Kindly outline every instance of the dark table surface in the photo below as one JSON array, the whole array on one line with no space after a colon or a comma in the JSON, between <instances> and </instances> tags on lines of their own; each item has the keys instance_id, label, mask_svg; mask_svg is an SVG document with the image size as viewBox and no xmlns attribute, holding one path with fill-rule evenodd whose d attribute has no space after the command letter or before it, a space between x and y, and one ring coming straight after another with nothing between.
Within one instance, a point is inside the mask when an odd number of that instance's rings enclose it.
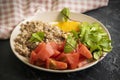
<instances>
[{"instance_id":1,"label":"dark table surface","mask_svg":"<svg viewBox=\"0 0 120 80\"><path fill-rule=\"evenodd\" d=\"M96 10L91 11L86 13L85 14L89 15L97 19L103 23L109 31L111 35L112 39L112 43L113 49L102 61L92 67L85 70L80 71L71 73L66 73L62 74L58 73L53 73L41 71L34 69L26 65L19 60L17 58L13 53L10 47L10 45L9 40L0 40L0 80L120 80L120 1L118 0L110 0L109 5L106 7L100 8Z\"/></svg>"}]
</instances>

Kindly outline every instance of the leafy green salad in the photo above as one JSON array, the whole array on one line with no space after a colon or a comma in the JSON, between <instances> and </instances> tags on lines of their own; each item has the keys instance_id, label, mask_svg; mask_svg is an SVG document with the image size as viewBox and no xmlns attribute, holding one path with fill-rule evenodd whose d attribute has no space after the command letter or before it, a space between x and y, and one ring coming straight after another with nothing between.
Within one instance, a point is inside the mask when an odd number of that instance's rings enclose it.
<instances>
[{"instance_id":1,"label":"leafy green salad","mask_svg":"<svg viewBox=\"0 0 120 80\"><path fill-rule=\"evenodd\" d=\"M80 42L87 46L87 47L90 51L92 54L94 58L94 59L98 60L99 58L103 56L104 52L110 52L112 50L111 41L108 34L106 32L102 27L102 25L100 25L100 24L96 22L92 23L85 22L81 22L81 24L79 26L79 31L72 30L70 33L72 33L72 36L69 35L67 38L67 45L66 43L65 47L64 51L66 52L69 52L73 50L75 47L76 49L76 43L79 42ZM73 20L71 19L70 18L70 12L68 8L64 8L61 12L61 14L63 15L63 19L64 21Z\"/></svg>"}]
</instances>

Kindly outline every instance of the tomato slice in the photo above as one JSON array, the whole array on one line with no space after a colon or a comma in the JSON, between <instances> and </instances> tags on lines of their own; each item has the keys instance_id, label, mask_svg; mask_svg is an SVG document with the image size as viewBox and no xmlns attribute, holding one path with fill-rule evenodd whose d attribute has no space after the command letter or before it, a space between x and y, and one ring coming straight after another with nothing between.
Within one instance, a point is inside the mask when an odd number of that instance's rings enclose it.
<instances>
[{"instance_id":1,"label":"tomato slice","mask_svg":"<svg viewBox=\"0 0 120 80\"><path fill-rule=\"evenodd\" d=\"M54 49L58 50L58 44L55 42L49 42L50 44L53 48Z\"/></svg>"},{"instance_id":2,"label":"tomato slice","mask_svg":"<svg viewBox=\"0 0 120 80\"><path fill-rule=\"evenodd\" d=\"M55 59L59 61L66 62L68 64L68 68L73 69L77 67L79 62L79 53L70 53L64 54L66 53L62 53Z\"/></svg>"},{"instance_id":3,"label":"tomato slice","mask_svg":"<svg viewBox=\"0 0 120 80\"><path fill-rule=\"evenodd\" d=\"M77 53L73 53L69 54L66 54L67 59L69 66L70 69L74 69L77 68L79 61L79 54Z\"/></svg>"},{"instance_id":4,"label":"tomato slice","mask_svg":"<svg viewBox=\"0 0 120 80\"><path fill-rule=\"evenodd\" d=\"M58 51L63 52L64 51L64 47L66 42L64 41L58 44Z\"/></svg>"},{"instance_id":5,"label":"tomato slice","mask_svg":"<svg viewBox=\"0 0 120 80\"><path fill-rule=\"evenodd\" d=\"M46 64L44 63L46 62L39 59L37 59L37 62L36 60L35 65L42 67L45 67Z\"/></svg>"},{"instance_id":6,"label":"tomato slice","mask_svg":"<svg viewBox=\"0 0 120 80\"><path fill-rule=\"evenodd\" d=\"M61 54L58 50L54 50L54 54L50 57L54 58L58 57L57 56Z\"/></svg>"},{"instance_id":7,"label":"tomato slice","mask_svg":"<svg viewBox=\"0 0 120 80\"><path fill-rule=\"evenodd\" d=\"M66 41L64 41L59 43L53 42L49 42L50 44L53 48L53 49L57 50L61 52L64 50L65 42Z\"/></svg>"},{"instance_id":8,"label":"tomato slice","mask_svg":"<svg viewBox=\"0 0 120 80\"><path fill-rule=\"evenodd\" d=\"M49 58L48 60L47 58L46 64L46 68L51 69L67 69L67 63L54 60Z\"/></svg>"},{"instance_id":9,"label":"tomato slice","mask_svg":"<svg viewBox=\"0 0 120 80\"><path fill-rule=\"evenodd\" d=\"M41 42L34 51L37 53L38 53L45 44L44 42Z\"/></svg>"},{"instance_id":10,"label":"tomato slice","mask_svg":"<svg viewBox=\"0 0 120 80\"><path fill-rule=\"evenodd\" d=\"M58 51L59 45L55 42L49 42L53 49L54 49L54 53L52 57L53 58L54 58L60 54L60 51Z\"/></svg>"},{"instance_id":11,"label":"tomato slice","mask_svg":"<svg viewBox=\"0 0 120 80\"><path fill-rule=\"evenodd\" d=\"M37 58L36 57L36 53L33 51L32 51L30 56L30 60L29 60L31 64L35 64Z\"/></svg>"},{"instance_id":12,"label":"tomato slice","mask_svg":"<svg viewBox=\"0 0 120 80\"><path fill-rule=\"evenodd\" d=\"M62 53L56 57L56 60L64 62L67 62L67 58L65 54L66 53Z\"/></svg>"},{"instance_id":13,"label":"tomato slice","mask_svg":"<svg viewBox=\"0 0 120 80\"><path fill-rule=\"evenodd\" d=\"M89 59L91 59L92 58L92 54L91 53L85 45L81 44L80 45L78 52L80 54L84 56Z\"/></svg>"},{"instance_id":14,"label":"tomato slice","mask_svg":"<svg viewBox=\"0 0 120 80\"><path fill-rule=\"evenodd\" d=\"M83 58L79 60L78 67L81 67L88 63L87 59Z\"/></svg>"},{"instance_id":15,"label":"tomato slice","mask_svg":"<svg viewBox=\"0 0 120 80\"><path fill-rule=\"evenodd\" d=\"M43 45L40 51L38 52L37 57L37 58L42 60L43 61L44 61L54 54L54 51L52 47L48 42L47 44Z\"/></svg>"}]
</instances>

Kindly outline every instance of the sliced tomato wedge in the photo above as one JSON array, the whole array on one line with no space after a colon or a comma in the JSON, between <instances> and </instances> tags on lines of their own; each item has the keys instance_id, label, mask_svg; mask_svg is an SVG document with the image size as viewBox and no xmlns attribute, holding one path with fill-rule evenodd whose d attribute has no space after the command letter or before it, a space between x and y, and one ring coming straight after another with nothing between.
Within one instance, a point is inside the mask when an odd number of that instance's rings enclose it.
<instances>
[{"instance_id":1,"label":"sliced tomato wedge","mask_svg":"<svg viewBox=\"0 0 120 80\"><path fill-rule=\"evenodd\" d=\"M58 50L58 44L55 42L49 42L50 44L53 48L54 49Z\"/></svg>"},{"instance_id":2,"label":"sliced tomato wedge","mask_svg":"<svg viewBox=\"0 0 120 80\"><path fill-rule=\"evenodd\" d=\"M79 54L77 53L70 53L64 54L66 53L61 53L57 58L56 60L60 61L65 62L68 64L68 68L71 69L73 69L77 67L79 62Z\"/></svg>"},{"instance_id":3,"label":"sliced tomato wedge","mask_svg":"<svg viewBox=\"0 0 120 80\"><path fill-rule=\"evenodd\" d=\"M49 58L50 59L47 59L46 63L46 67L49 69L67 69L67 63L54 60Z\"/></svg>"},{"instance_id":4,"label":"sliced tomato wedge","mask_svg":"<svg viewBox=\"0 0 120 80\"><path fill-rule=\"evenodd\" d=\"M70 54L66 54L67 59L69 66L70 69L74 69L77 68L79 61L79 54L77 53L74 53Z\"/></svg>"},{"instance_id":5,"label":"sliced tomato wedge","mask_svg":"<svg viewBox=\"0 0 120 80\"><path fill-rule=\"evenodd\" d=\"M33 51L32 50L30 57L29 61L30 61L31 64L35 64L37 58L36 57L36 53Z\"/></svg>"},{"instance_id":6,"label":"sliced tomato wedge","mask_svg":"<svg viewBox=\"0 0 120 80\"><path fill-rule=\"evenodd\" d=\"M58 57L57 56L61 54L58 50L54 50L54 54L50 57L54 58Z\"/></svg>"},{"instance_id":7,"label":"sliced tomato wedge","mask_svg":"<svg viewBox=\"0 0 120 80\"><path fill-rule=\"evenodd\" d=\"M39 59L37 59L37 62L36 60L35 65L42 67L47 67L45 66L46 64L45 65L46 62Z\"/></svg>"},{"instance_id":8,"label":"sliced tomato wedge","mask_svg":"<svg viewBox=\"0 0 120 80\"><path fill-rule=\"evenodd\" d=\"M92 54L91 53L85 45L81 44L80 45L78 51L78 53L89 59L93 58L92 57Z\"/></svg>"},{"instance_id":9,"label":"sliced tomato wedge","mask_svg":"<svg viewBox=\"0 0 120 80\"><path fill-rule=\"evenodd\" d=\"M79 60L78 67L81 67L88 63L87 59L83 58L82 58Z\"/></svg>"},{"instance_id":10,"label":"sliced tomato wedge","mask_svg":"<svg viewBox=\"0 0 120 80\"><path fill-rule=\"evenodd\" d=\"M60 51L58 50L59 46L56 42L49 42L53 49L54 49L54 53L52 57L53 58L54 58L60 54Z\"/></svg>"},{"instance_id":11,"label":"sliced tomato wedge","mask_svg":"<svg viewBox=\"0 0 120 80\"><path fill-rule=\"evenodd\" d=\"M43 45L39 52L38 51L37 58L39 59L43 61L44 61L50 57L54 54L54 51L52 47L48 42L47 44Z\"/></svg>"},{"instance_id":12,"label":"sliced tomato wedge","mask_svg":"<svg viewBox=\"0 0 120 80\"><path fill-rule=\"evenodd\" d=\"M65 54L66 53L62 53L55 58L55 59L59 61L66 62L67 62L67 58Z\"/></svg>"},{"instance_id":13,"label":"sliced tomato wedge","mask_svg":"<svg viewBox=\"0 0 120 80\"><path fill-rule=\"evenodd\" d=\"M39 43L39 44L35 50L33 50L37 53L40 51L43 46L45 46L45 44L46 43L43 42Z\"/></svg>"},{"instance_id":14,"label":"sliced tomato wedge","mask_svg":"<svg viewBox=\"0 0 120 80\"><path fill-rule=\"evenodd\" d=\"M58 44L58 51L63 52L64 51L64 47L66 42L64 41Z\"/></svg>"}]
</instances>

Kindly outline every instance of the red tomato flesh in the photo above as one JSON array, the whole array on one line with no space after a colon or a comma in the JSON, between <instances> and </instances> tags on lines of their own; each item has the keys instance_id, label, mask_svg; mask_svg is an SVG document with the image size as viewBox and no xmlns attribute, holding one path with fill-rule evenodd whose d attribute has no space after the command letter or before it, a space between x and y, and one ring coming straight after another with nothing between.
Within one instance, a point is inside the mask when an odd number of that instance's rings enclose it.
<instances>
[{"instance_id":1,"label":"red tomato flesh","mask_svg":"<svg viewBox=\"0 0 120 80\"><path fill-rule=\"evenodd\" d=\"M69 65L70 69L74 69L77 68L79 61L79 54L77 53L73 53L71 54L66 54L67 59L68 63L70 66Z\"/></svg>"},{"instance_id":2,"label":"red tomato flesh","mask_svg":"<svg viewBox=\"0 0 120 80\"><path fill-rule=\"evenodd\" d=\"M31 52L30 58L29 62L30 60L30 63L38 66L45 67L49 69L74 69L78 67L80 67L88 63L87 60L87 59L91 59L92 58L92 54L91 53L85 45L81 44L79 44L75 51L70 53L65 53L63 52L64 48L65 42L62 42L58 44L59 43L51 42L47 43L41 42L35 50Z\"/></svg>"},{"instance_id":3,"label":"red tomato flesh","mask_svg":"<svg viewBox=\"0 0 120 80\"><path fill-rule=\"evenodd\" d=\"M44 61L54 54L54 51L52 47L49 43L45 44L44 44L40 50L37 55L37 58L42 60L43 61Z\"/></svg>"},{"instance_id":4,"label":"red tomato flesh","mask_svg":"<svg viewBox=\"0 0 120 80\"><path fill-rule=\"evenodd\" d=\"M30 61L31 64L34 64L36 60L36 53L33 51L32 50L30 57L29 61Z\"/></svg>"},{"instance_id":5,"label":"red tomato flesh","mask_svg":"<svg viewBox=\"0 0 120 80\"><path fill-rule=\"evenodd\" d=\"M79 62L79 54L77 53L66 53L68 54L63 53L61 54L57 57L57 59L58 61L65 62L69 65L68 67L69 69L73 69L77 67Z\"/></svg>"},{"instance_id":6,"label":"red tomato flesh","mask_svg":"<svg viewBox=\"0 0 120 80\"><path fill-rule=\"evenodd\" d=\"M34 51L37 53L38 53L45 44L44 42L41 42Z\"/></svg>"},{"instance_id":7,"label":"red tomato flesh","mask_svg":"<svg viewBox=\"0 0 120 80\"><path fill-rule=\"evenodd\" d=\"M47 58L46 64L46 68L51 69L67 69L67 63L54 60L49 58L48 60Z\"/></svg>"},{"instance_id":8,"label":"red tomato flesh","mask_svg":"<svg viewBox=\"0 0 120 80\"><path fill-rule=\"evenodd\" d=\"M89 59L93 58L92 57L92 54L91 53L85 45L81 44L80 45L80 46L78 50L78 53Z\"/></svg>"}]
</instances>

